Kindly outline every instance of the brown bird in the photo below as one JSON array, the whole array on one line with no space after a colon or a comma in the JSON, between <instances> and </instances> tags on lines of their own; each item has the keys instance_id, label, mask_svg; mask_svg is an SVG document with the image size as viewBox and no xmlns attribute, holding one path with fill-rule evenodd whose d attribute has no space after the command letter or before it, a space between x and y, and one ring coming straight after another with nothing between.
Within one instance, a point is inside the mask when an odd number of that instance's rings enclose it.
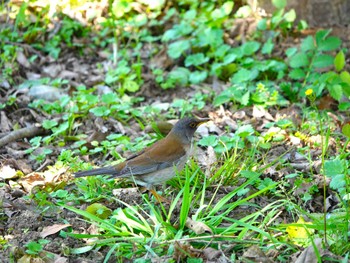
<instances>
[{"instance_id":1,"label":"brown bird","mask_svg":"<svg viewBox=\"0 0 350 263\"><path fill-rule=\"evenodd\" d=\"M209 120L208 118L196 119L198 118L183 118L176 123L167 136L141 151L136 154L129 157L123 162L117 165L89 170L75 173L75 177L79 177L99 175L110 175L111 178L129 178L140 186L144 186L150 190L159 201L161 197L153 190L153 185L160 184L172 178L176 175L176 171L181 171L184 167L191 153L193 136L198 127Z\"/></svg>"}]
</instances>

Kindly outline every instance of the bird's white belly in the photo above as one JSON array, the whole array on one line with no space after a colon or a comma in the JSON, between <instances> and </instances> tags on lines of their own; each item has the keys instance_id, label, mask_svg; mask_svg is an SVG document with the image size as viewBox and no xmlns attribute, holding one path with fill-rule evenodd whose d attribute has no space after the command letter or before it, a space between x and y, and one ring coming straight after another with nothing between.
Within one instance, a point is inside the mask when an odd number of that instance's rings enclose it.
<instances>
[{"instance_id":1,"label":"bird's white belly","mask_svg":"<svg viewBox=\"0 0 350 263\"><path fill-rule=\"evenodd\" d=\"M153 185L161 184L175 177L177 173L181 171L184 167L188 159L188 155L186 155L181 158L177 164L167 168L143 175L138 175L133 177L133 180L139 185L149 188Z\"/></svg>"}]
</instances>

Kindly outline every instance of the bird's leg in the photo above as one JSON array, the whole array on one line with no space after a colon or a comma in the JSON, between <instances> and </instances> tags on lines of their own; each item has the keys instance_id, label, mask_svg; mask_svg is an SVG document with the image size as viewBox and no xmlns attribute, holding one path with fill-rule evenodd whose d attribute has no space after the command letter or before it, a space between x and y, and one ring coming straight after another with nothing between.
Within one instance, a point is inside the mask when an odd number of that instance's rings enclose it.
<instances>
[{"instance_id":1,"label":"bird's leg","mask_svg":"<svg viewBox=\"0 0 350 263\"><path fill-rule=\"evenodd\" d=\"M160 195L159 195L153 187L150 187L149 190L149 192L153 194L153 195L156 199L158 202L159 203L165 203L170 204L171 202L171 201Z\"/></svg>"}]
</instances>

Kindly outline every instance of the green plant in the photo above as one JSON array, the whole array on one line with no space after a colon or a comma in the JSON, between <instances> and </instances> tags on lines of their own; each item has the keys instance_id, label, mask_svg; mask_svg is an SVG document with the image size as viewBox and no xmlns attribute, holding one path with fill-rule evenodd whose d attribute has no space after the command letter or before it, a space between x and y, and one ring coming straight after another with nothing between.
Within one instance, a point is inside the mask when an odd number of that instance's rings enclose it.
<instances>
[{"instance_id":1,"label":"green plant","mask_svg":"<svg viewBox=\"0 0 350 263\"><path fill-rule=\"evenodd\" d=\"M25 246L27 248L26 253L30 255L39 255L39 253L43 251L43 246L49 243L50 241L43 239L39 239L37 242L35 241L28 242Z\"/></svg>"},{"instance_id":2,"label":"green plant","mask_svg":"<svg viewBox=\"0 0 350 263\"><path fill-rule=\"evenodd\" d=\"M350 96L350 83L349 79L350 74L346 71L342 71L345 64L345 58L344 53L341 49L335 57L331 54L341 46L341 40L337 37L329 36L331 30L321 30L316 33L315 39L311 36L309 36L302 41L299 52L297 48L291 48L286 51L287 56L289 60L289 64L292 69L289 74L289 78L303 82L299 89L299 96L305 96L304 94L307 89L311 89L315 92L316 96L320 96L325 89L328 91L333 98L339 101L343 95ZM333 66L339 73L330 70ZM325 72L320 72L321 69L329 69Z\"/></svg>"}]
</instances>

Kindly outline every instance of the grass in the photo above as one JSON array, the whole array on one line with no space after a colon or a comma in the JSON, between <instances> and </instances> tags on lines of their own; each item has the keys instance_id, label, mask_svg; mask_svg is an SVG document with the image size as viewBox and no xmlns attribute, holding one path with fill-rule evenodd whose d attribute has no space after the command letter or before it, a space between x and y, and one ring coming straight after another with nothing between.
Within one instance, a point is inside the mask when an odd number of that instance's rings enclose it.
<instances>
[{"instance_id":1,"label":"grass","mask_svg":"<svg viewBox=\"0 0 350 263\"><path fill-rule=\"evenodd\" d=\"M130 188L131 184L121 180L108 180L101 176L72 180L65 178L50 182L45 181L24 199L33 199L42 215L53 211L71 211L81 220L95 227L93 233L79 233L72 227L60 231L60 237L80 240L81 247L70 247L61 253L70 258L101 252L105 262L130 260L138 262L148 262L155 258L166 261L203 262L206 249L210 248L221 252L222 256L233 262L245 259L243 254L254 245L275 261L288 263L292 254L313 246L318 263L324 260L323 248L332 253L333 262L347 262L350 250L348 243L349 201L349 157L350 125L346 120L349 115L350 75L346 62L347 51L338 37L332 36L330 30L322 30L292 43L287 42L298 29L305 29L305 21L296 26L294 10L286 10L285 1L273 1L277 12L258 21L256 30L243 41L230 35L237 17L255 17L248 5L235 12L233 1L224 1L219 6L214 0L174 5L166 0L167 6L150 7L144 1L132 6L129 2L111 1L109 6L102 8L100 17L86 18L82 12L79 17L87 19L83 24L61 13L51 14L48 7L36 9L34 2L1 4L1 14L8 18L1 32L0 55L1 81L13 87L31 88L42 84L70 91L54 102L30 99L4 86L1 90L0 109L14 130L24 123L39 122L48 133L28 139L25 154L28 163L38 169L48 159L56 161L47 170L47 180L64 168L68 170L63 177L75 171L120 162L127 152L137 152L161 137L156 120L177 119L198 112L211 115L219 131L199 139L197 144L209 157L206 167L201 167L195 155L183 170L160 190L171 204L160 204L139 189L133 196L128 190L118 197L113 194L114 189ZM91 57L99 61L88 61L102 77L96 85L77 85L67 80L49 78L40 73L37 80L21 79L29 71L38 71L33 66L44 58L57 64L69 59L75 60ZM28 242L22 256L39 257L48 241L40 239ZM279 117L273 113L291 109L290 104L301 110ZM60 7L79 13L79 5L59 3ZM145 94L155 90L162 103L152 104L155 99ZM318 108L332 109L328 103L338 106L335 116ZM17 117L17 108L29 110L32 115ZM3 251L12 245L5 238L0 240ZM28 61L29 67L23 66L18 58L22 54ZM0 208L1 219L9 219L4 208ZM4 181L2 187L14 186L14 181ZM62 22L52 35L55 20ZM110 90L107 94L101 94L101 86ZM321 238L326 244L322 249L318 243ZM163 102L168 94L175 98ZM146 130L149 123L156 132ZM286 42L288 50L279 44Z\"/></svg>"}]
</instances>

